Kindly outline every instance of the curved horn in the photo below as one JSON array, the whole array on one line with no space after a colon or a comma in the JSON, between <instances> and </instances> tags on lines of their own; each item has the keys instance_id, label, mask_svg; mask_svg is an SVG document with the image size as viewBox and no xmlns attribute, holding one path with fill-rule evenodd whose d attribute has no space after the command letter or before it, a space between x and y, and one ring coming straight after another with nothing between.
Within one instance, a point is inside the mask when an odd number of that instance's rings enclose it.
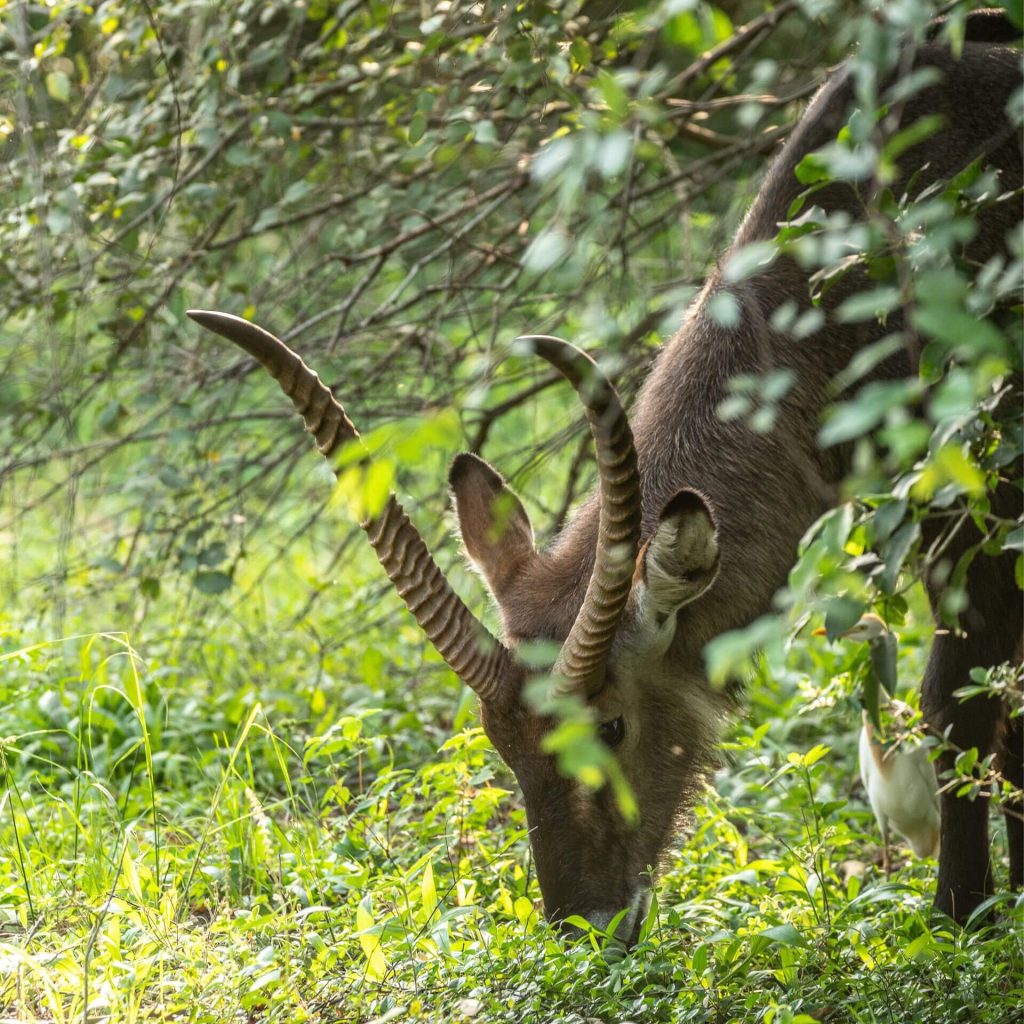
<instances>
[{"instance_id":1,"label":"curved horn","mask_svg":"<svg viewBox=\"0 0 1024 1024\"><path fill-rule=\"evenodd\" d=\"M380 562L415 619L451 669L484 700L492 700L508 689L508 681L518 672L511 653L482 626L449 585L422 538L392 493L380 514L361 523ZM295 352L267 331L239 317L221 312L190 310L186 314L202 326L230 340L251 355L274 377L302 416L307 430L313 435L322 454L327 458L348 441L360 441L358 432L331 391Z\"/></svg>"},{"instance_id":2,"label":"curved horn","mask_svg":"<svg viewBox=\"0 0 1024 1024\"><path fill-rule=\"evenodd\" d=\"M598 537L594 566L580 611L563 645L553 672L564 679L566 688L587 692L600 685L606 660L630 591L638 552L641 523L641 495L636 453L628 420L615 389L591 357L565 340L548 336L526 336L517 340L531 344L535 352L556 367L570 382L583 402L595 445L599 474L600 503Z\"/></svg>"}]
</instances>

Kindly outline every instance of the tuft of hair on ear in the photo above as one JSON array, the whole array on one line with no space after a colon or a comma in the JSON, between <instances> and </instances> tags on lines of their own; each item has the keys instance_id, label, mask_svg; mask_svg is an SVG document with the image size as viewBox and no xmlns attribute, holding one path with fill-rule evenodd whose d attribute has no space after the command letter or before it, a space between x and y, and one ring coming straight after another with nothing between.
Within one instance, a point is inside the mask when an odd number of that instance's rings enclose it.
<instances>
[{"instance_id":1,"label":"tuft of hair on ear","mask_svg":"<svg viewBox=\"0 0 1024 1024\"><path fill-rule=\"evenodd\" d=\"M717 576L719 557L716 526L708 504L699 494L691 490L682 490L674 495L663 508L655 532L646 548L644 574L652 609L659 621L703 593Z\"/></svg>"}]
</instances>

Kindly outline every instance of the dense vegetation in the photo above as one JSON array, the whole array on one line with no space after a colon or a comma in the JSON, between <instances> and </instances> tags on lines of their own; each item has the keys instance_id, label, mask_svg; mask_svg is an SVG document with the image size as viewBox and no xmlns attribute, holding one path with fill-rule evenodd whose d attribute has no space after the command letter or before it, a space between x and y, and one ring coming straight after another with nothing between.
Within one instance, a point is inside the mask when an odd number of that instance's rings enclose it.
<instances>
[{"instance_id":1,"label":"dense vegetation","mask_svg":"<svg viewBox=\"0 0 1024 1024\"><path fill-rule=\"evenodd\" d=\"M357 507L394 486L469 603L494 621L444 522L446 463L468 447L503 467L548 535L562 524L594 480L577 404L549 370L506 352L521 331L563 334L600 356L628 399L734 230L762 169L829 68L855 49L861 108L837 145L804 168L808 184L867 172L881 183L900 150L873 145L878 79L937 11L920 0L736 2L281 2L0 0L0 548L0 1017L22 1021L833 1021L1011 1021L1023 998L1021 911L1005 892L986 926L962 931L929 907L933 864L903 858L889 881L877 867L878 836L855 775L860 708L885 682L913 707L933 623L911 570L942 555L920 544L925 516L972 517L988 551L1024 550L1024 527L990 515L995 481L1020 474L1021 428L1005 395L1020 367L1021 236L998 266L970 267L955 258L980 206L1001 199L983 167L926 197L878 196L863 225L815 223L810 207L776 242L816 265L821 289L844 268L836 241L852 240L881 283L848 317L866 320L907 305L923 348L921 375L885 388L858 388L855 366L819 440L856 447L848 501L818 525L773 614L708 651L714 678L744 675L747 695L722 750L721 769L674 850L638 947L627 953L595 935L571 945L542 923L515 783L479 730L473 699L421 639L354 526ZM336 489L271 382L185 320L187 307L231 309L274 328L334 385L376 453L369 471L353 466ZM780 376L739 380L720 413L769 431L790 383ZM830 640L872 607L900 636L894 663L874 667L863 648ZM963 751L955 784L983 799L1005 785L995 765ZM1022 703L1020 671L977 672L973 685ZM967 4L955 5L943 37L955 48ZM955 566L946 612L951 626L963 604ZM993 858L1005 885L1005 833L997 828Z\"/></svg>"}]
</instances>

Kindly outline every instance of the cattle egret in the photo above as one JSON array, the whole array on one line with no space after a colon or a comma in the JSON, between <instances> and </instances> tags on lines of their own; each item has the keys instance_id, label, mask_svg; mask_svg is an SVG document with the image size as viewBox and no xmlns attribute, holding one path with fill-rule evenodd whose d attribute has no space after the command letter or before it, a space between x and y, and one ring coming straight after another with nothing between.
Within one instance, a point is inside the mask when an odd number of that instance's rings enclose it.
<instances>
[{"instance_id":1,"label":"cattle egret","mask_svg":"<svg viewBox=\"0 0 1024 1024\"><path fill-rule=\"evenodd\" d=\"M890 830L905 838L917 857L934 856L938 853L940 830L939 804L935 774L925 746L885 745L877 738L869 715L865 710L859 743L859 759L860 775L883 839L883 869L888 877L890 870L889 845ZM875 646L885 643L889 635L888 627L878 616L868 613L841 635L846 639Z\"/></svg>"},{"instance_id":2,"label":"cattle egret","mask_svg":"<svg viewBox=\"0 0 1024 1024\"><path fill-rule=\"evenodd\" d=\"M925 747L919 745L911 747L896 745L887 747L877 739L868 714L864 711L859 746L860 775L882 835L883 845L883 869L888 877L890 870L889 847L889 829L904 837L917 857L934 856L938 853L940 830L939 804L935 774Z\"/></svg>"}]
</instances>

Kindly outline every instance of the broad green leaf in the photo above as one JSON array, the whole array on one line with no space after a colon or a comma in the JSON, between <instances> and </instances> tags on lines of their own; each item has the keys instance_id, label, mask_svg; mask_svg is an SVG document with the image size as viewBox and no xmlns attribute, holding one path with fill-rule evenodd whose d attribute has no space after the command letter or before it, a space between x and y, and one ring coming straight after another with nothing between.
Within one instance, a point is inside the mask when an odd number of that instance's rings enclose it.
<instances>
[{"instance_id":1,"label":"broad green leaf","mask_svg":"<svg viewBox=\"0 0 1024 1024\"><path fill-rule=\"evenodd\" d=\"M64 71L53 71L46 74L45 79L45 84L47 92L52 99L63 104L69 103L71 96L71 82L69 77Z\"/></svg>"},{"instance_id":2,"label":"broad green leaf","mask_svg":"<svg viewBox=\"0 0 1024 1024\"><path fill-rule=\"evenodd\" d=\"M879 637L872 641L869 646L870 663L877 680L890 696L895 694L897 687L897 661L898 643L895 635L887 631Z\"/></svg>"},{"instance_id":3,"label":"broad green leaf","mask_svg":"<svg viewBox=\"0 0 1024 1024\"><path fill-rule=\"evenodd\" d=\"M781 945L792 946L806 946L806 941L793 924L784 924L768 928L758 933L761 936Z\"/></svg>"},{"instance_id":4,"label":"broad green leaf","mask_svg":"<svg viewBox=\"0 0 1024 1024\"><path fill-rule=\"evenodd\" d=\"M421 891L422 909L424 920L429 920L438 904L438 900L435 885L432 863L428 861L424 870L421 881Z\"/></svg>"},{"instance_id":5,"label":"broad green leaf","mask_svg":"<svg viewBox=\"0 0 1024 1024\"><path fill-rule=\"evenodd\" d=\"M602 70L597 76L596 83L602 97L613 115L620 120L625 120L629 110L629 101L627 93L614 74Z\"/></svg>"},{"instance_id":6,"label":"broad green leaf","mask_svg":"<svg viewBox=\"0 0 1024 1024\"><path fill-rule=\"evenodd\" d=\"M374 980L381 980L385 975L388 968L379 937L371 931L375 926L375 922L367 906L365 901L356 907L356 928L359 933L359 942L367 962L366 975Z\"/></svg>"},{"instance_id":7,"label":"broad green leaf","mask_svg":"<svg viewBox=\"0 0 1024 1024\"><path fill-rule=\"evenodd\" d=\"M427 124L426 116L423 111L417 110L411 119L408 130L408 139L410 143L414 144L420 141L425 132Z\"/></svg>"},{"instance_id":8,"label":"broad green leaf","mask_svg":"<svg viewBox=\"0 0 1024 1024\"><path fill-rule=\"evenodd\" d=\"M195 587L202 593L209 595L215 595L223 593L232 586L233 581L231 575L218 571L206 571L195 574Z\"/></svg>"},{"instance_id":9,"label":"broad green leaf","mask_svg":"<svg viewBox=\"0 0 1024 1024\"><path fill-rule=\"evenodd\" d=\"M845 596L840 596L830 599L826 605L825 616L825 629L828 639L832 641L837 639L860 620L866 609L865 604L861 601Z\"/></svg>"},{"instance_id":10,"label":"broad green leaf","mask_svg":"<svg viewBox=\"0 0 1024 1024\"><path fill-rule=\"evenodd\" d=\"M894 594L898 577L910 552L920 536L920 527L918 523L912 521L904 524L893 534L885 548L883 555L885 568L879 578L879 584L884 593Z\"/></svg>"}]
</instances>

